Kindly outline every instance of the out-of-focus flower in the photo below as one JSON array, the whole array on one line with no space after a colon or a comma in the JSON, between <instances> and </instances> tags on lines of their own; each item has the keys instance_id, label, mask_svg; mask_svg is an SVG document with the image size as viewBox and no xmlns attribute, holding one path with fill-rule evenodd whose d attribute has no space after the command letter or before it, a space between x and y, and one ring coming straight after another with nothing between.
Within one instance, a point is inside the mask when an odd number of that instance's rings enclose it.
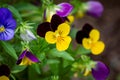
<instances>
[{"instance_id":1,"label":"out-of-focus flower","mask_svg":"<svg viewBox=\"0 0 120 80\"><path fill-rule=\"evenodd\" d=\"M103 63L99 61L97 61L97 63L95 67L93 68L92 69L92 74L95 79L96 80L106 80L108 76L110 73L110 71L108 67Z\"/></svg>"},{"instance_id":2,"label":"out-of-focus flower","mask_svg":"<svg viewBox=\"0 0 120 80\"><path fill-rule=\"evenodd\" d=\"M16 27L16 21L13 19L12 14L9 9L5 8L0 8L0 40L4 40L4 41L12 39L14 36L14 31Z\"/></svg>"},{"instance_id":3,"label":"out-of-focus flower","mask_svg":"<svg viewBox=\"0 0 120 80\"><path fill-rule=\"evenodd\" d=\"M34 56L31 52L26 49L26 51L25 49L19 57L17 61L17 64L20 65L31 65L33 63L40 62L37 57Z\"/></svg>"},{"instance_id":4,"label":"out-of-focus flower","mask_svg":"<svg viewBox=\"0 0 120 80\"><path fill-rule=\"evenodd\" d=\"M37 38L35 36L29 29L27 29L22 33L21 32L20 37L25 41L29 41L29 42Z\"/></svg>"},{"instance_id":5,"label":"out-of-focus flower","mask_svg":"<svg viewBox=\"0 0 120 80\"><path fill-rule=\"evenodd\" d=\"M96 1L90 1L86 2L86 8L87 6L86 11L88 15L90 15L94 17L100 17L101 16L104 9L102 4L100 2Z\"/></svg>"},{"instance_id":6,"label":"out-of-focus flower","mask_svg":"<svg viewBox=\"0 0 120 80\"><path fill-rule=\"evenodd\" d=\"M0 65L0 80L9 80L10 70L8 66L6 65Z\"/></svg>"},{"instance_id":7,"label":"out-of-focus flower","mask_svg":"<svg viewBox=\"0 0 120 80\"><path fill-rule=\"evenodd\" d=\"M60 16L60 17L64 17L68 16L71 12L73 8L74 7L70 4L65 2L63 3L61 3L52 7L46 9L46 21L50 22L51 19L54 14L56 14Z\"/></svg>"},{"instance_id":8,"label":"out-of-focus flower","mask_svg":"<svg viewBox=\"0 0 120 80\"><path fill-rule=\"evenodd\" d=\"M41 37L45 37L46 32L50 31L54 31L57 30L58 25L59 25L65 21L59 16L55 14L54 16L53 14L50 24L49 22L45 22L41 24L39 24L37 30L37 34Z\"/></svg>"},{"instance_id":9,"label":"out-of-focus flower","mask_svg":"<svg viewBox=\"0 0 120 80\"><path fill-rule=\"evenodd\" d=\"M68 48L71 41L71 37L69 36L68 35L70 31L70 26L68 24L64 23L63 23L61 24L60 24L55 32L51 31L48 31L45 36L46 41L51 44L55 44L56 42L56 46L57 50L62 51L67 49Z\"/></svg>"},{"instance_id":10,"label":"out-of-focus flower","mask_svg":"<svg viewBox=\"0 0 120 80\"><path fill-rule=\"evenodd\" d=\"M79 31L78 32L76 38L77 42L80 43L82 42L83 47L87 49L91 50L92 54L97 55L101 53L101 51L102 53L105 47L105 44L101 41L99 40L100 36L100 32L96 29L91 29L93 28L89 26L91 25L86 24L88 25L85 25L89 27L84 27L83 30Z\"/></svg>"}]
</instances>

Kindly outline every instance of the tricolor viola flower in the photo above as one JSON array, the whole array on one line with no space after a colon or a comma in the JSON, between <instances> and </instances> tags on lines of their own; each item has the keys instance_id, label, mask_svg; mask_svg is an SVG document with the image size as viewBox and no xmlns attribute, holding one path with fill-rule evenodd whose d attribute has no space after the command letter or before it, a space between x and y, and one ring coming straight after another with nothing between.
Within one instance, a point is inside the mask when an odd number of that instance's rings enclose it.
<instances>
[{"instance_id":1,"label":"tricolor viola flower","mask_svg":"<svg viewBox=\"0 0 120 80\"><path fill-rule=\"evenodd\" d=\"M51 18L51 23L47 22L45 22L39 25L37 30L37 34L42 37L45 37L46 41L51 44L55 44L56 42L56 46L59 51L62 51L67 49L68 48L71 41L70 35L69 37L68 35L70 31L70 27L67 23L63 23L64 21L61 17L57 15L53 15L52 20Z\"/></svg>"},{"instance_id":2,"label":"tricolor viola flower","mask_svg":"<svg viewBox=\"0 0 120 80\"><path fill-rule=\"evenodd\" d=\"M103 51L105 47L105 46L104 42L103 42L99 40L100 38L100 33L97 29L93 29L90 27L87 28L87 26L88 25L89 26L91 26L87 24L86 27L82 28L84 29L82 30L77 32L77 34L76 39L78 43L81 43L82 42L83 47L89 50L91 50L92 54L97 55L101 53L102 51L103 53ZM86 28L86 32L85 29L85 28Z\"/></svg>"},{"instance_id":3,"label":"tricolor viola flower","mask_svg":"<svg viewBox=\"0 0 120 80\"><path fill-rule=\"evenodd\" d=\"M17 64L20 65L31 65L33 63L40 62L38 58L34 56L31 52L26 49L26 51L25 49L19 57L17 61Z\"/></svg>"},{"instance_id":4,"label":"tricolor viola flower","mask_svg":"<svg viewBox=\"0 0 120 80\"><path fill-rule=\"evenodd\" d=\"M108 76L110 73L110 71L108 67L103 63L99 61L98 60L94 68L92 68L92 74L95 79L96 80L106 80Z\"/></svg>"},{"instance_id":5,"label":"tricolor viola flower","mask_svg":"<svg viewBox=\"0 0 120 80\"><path fill-rule=\"evenodd\" d=\"M0 65L0 80L9 80L10 70L8 66L3 64L4 65Z\"/></svg>"},{"instance_id":6,"label":"tricolor viola flower","mask_svg":"<svg viewBox=\"0 0 120 80\"><path fill-rule=\"evenodd\" d=\"M86 10L87 14L92 16L95 17L100 17L102 14L104 9L102 4L100 2L96 1L90 1L86 2Z\"/></svg>"},{"instance_id":7,"label":"tricolor viola flower","mask_svg":"<svg viewBox=\"0 0 120 80\"><path fill-rule=\"evenodd\" d=\"M46 17L48 22L50 22L51 19L54 14L56 14L60 16L60 17L64 17L68 16L71 12L73 8L74 7L70 4L65 2L63 3L61 3L52 7L46 9Z\"/></svg>"},{"instance_id":8,"label":"tricolor viola flower","mask_svg":"<svg viewBox=\"0 0 120 80\"><path fill-rule=\"evenodd\" d=\"M13 18L12 14L10 10L6 8L0 8L0 40L4 40L4 41L12 39L14 36L14 31L16 27L16 22Z\"/></svg>"},{"instance_id":9,"label":"tricolor viola flower","mask_svg":"<svg viewBox=\"0 0 120 80\"><path fill-rule=\"evenodd\" d=\"M72 24L74 21L74 16L73 15L69 15L66 17L62 17L64 21L65 22L69 24Z\"/></svg>"}]
</instances>

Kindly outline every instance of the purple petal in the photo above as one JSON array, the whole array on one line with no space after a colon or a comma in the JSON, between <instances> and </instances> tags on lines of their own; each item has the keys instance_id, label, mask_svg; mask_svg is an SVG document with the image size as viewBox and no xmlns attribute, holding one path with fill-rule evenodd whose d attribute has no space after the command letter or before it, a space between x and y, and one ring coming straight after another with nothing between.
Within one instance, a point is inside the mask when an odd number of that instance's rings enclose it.
<instances>
[{"instance_id":1,"label":"purple petal","mask_svg":"<svg viewBox=\"0 0 120 80\"><path fill-rule=\"evenodd\" d=\"M109 68L103 63L99 61L98 61L95 68L92 69L92 74L95 79L96 80L106 80L110 72Z\"/></svg>"},{"instance_id":2,"label":"purple petal","mask_svg":"<svg viewBox=\"0 0 120 80\"><path fill-rule=\"evenodd\" d=\"M16 21L15 20L11 18L12 19L8 18L10 19L6 19L3 23L4 27L8 29L13 29L13 31L16 27Z\"/></svg>"},{"instance_id":3,"label":"purple petal","mask_svg":"<svg viewBox=\"0 0 120 80\"><path fill-rule=\"evenodd\" d=\"M27 52L27 49L23 51L19 57L16 63L18 65L19 65Z\"/></svg>"},{"instance_id":4,"label":"purple petal","mask_svg":"<svg viewBox=\"0 0 120 80\"><path fill-rule=\"evenodd\" d=\"M96 1L89 1L87 2L88 8L87 14L92 16L95 17L100 17L101 16L104 9L103 10L103 6L100 2Z\"/></svg>"},{"instance_id":5,"label":"purple petal","mask_svg":"<svg viewBox=\"0 0 120 80\"><path fill-rule=\"evenodd\" d=\"M50 24L49 22L45 22L43 23L38 25L37 32L37 34L41 37L45 37L45 35L47 31L51 31Z\"/></svg>"},{"instance_id":6,"label":"purple petal","mask_svg":"<svg viewBox=\"0 0 120 80\"><path fill-rule=\"evenodd\" d=\"M60 7L60 10L56 10L56 14L62 17L65 17L69 15L73 8L74 7L70 4L65 2L65 3L58 4L58 7Z\"/></svg>"},{"instance_id":7,"label":"purple petal","mask_svg":"<svg viewBox=\"0 0 120 80\"><path fill-rule=\"evenodd\" d=\"M0 40L4 40L4 41L12 39L14 36L14 30L10 29L5 29L5 31L0 33Z\"/></svg>"},{"instance_id":8,"label":"purple petal","mask_svg":"<svg viewBox=\"0 0 120 80\"><path fill-rule=\"evenodd\" d=\"M8 18L12 18L12 14L9 9L5 8L0 8L0 19L1 17L0 21L3 20L7 19Z\"/></svg>"},{"instance_id":9,"label":"purple petal","mask_svg":"<svg viewBox=\"0 0 120 80\"><path fill-rule=\"evenodd\" d=\"M26 56L27 57L32 61L35 62L40 62L37 57L32 54L31 52L27 51Z\"/></svg>"},{"instance_id":10,"label":"purple petal","mask_svg":"<svg viewBox=\"0 0 120 80\"><path fill-rule=\"evenodd\" d=\"M60 17L60 16L55 14L55 15L52 16L51 23L51 27L53 31L57 30L58 25L59 25L65 21Z\"/></svg>"}]
</instances>

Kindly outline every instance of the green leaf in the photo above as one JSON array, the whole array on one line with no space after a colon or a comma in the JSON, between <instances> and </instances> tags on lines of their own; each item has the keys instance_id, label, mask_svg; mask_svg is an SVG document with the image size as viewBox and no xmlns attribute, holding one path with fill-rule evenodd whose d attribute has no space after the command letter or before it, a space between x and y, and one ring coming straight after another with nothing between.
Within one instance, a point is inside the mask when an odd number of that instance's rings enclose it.
<instances>
[{"instance_id":1,"label":"green leaf","mask_svg":"<svg viewBox=\"0 0 120 80\"><path fill-rule=\"evenodd\" d=\"M78 54L82 54L80 55L87 54L91 53L91 51L86 49L81 45L77 47L76 52Z\"/></svg>"},{"instance_id":2,"label":"green leaf","mask_svg":"<svg viewBox=\"0 0 120 80\"><path fill-rule=\"evenodd\" d=\"M11 72L13 73L17 73L23 71L26 67L27 66L22 66L16 65L12 68Z\"/></svg>"},{"instance_id":3,"label":"green leaf","mask_svg":"<svg viewBox=\"0 0 120 80\"><path fill-rule=\"evenodd\" d=\"M52 56L56 57L60 57L67 60L74 61L74 59L68 52L64 51L59 51L55 48L51 50L50 50L49 54Z\"/></svg>"},{"instance_id":4,"label":"green leaf","mask_svg":"<svg viewBox=\"0 0 120 80\"><path fill-rule=\"evenodd\" d=\"M6 52L11 56L17 60L18 58L17 54L16 54L15 50L12 46L12 45L6 42L2 41L1 40L1 44Z\"/></svg>"},{"instance_id":5,"label":"green leaf","mask_svg":"<svg viewBox=\"0 0 120 80\"><path fill-rule=\"evenodd\" d=\"M56 64L60 63L60 61L56 59L47 59L47 64Z\"/></svg>"},{"instance_id":6,"label":"green leaf","mask_svg":"<svg viewBox=\"0 0 120 80\"><path fill-rule=\"evenodd\" d=\"M18 21L22 21L21 15L20 14L17 9L10 5L8 5L8 9L10 9L10 10L13 14L15 17L16 19L17 17Z\"/></svg>"},{"instance_id":7,"label":"green leaf","mask_svg":"<svg viewBox=\"0 0 120 80\"><path fill-rule=\"evenodd\" d=\"M39 64L32 64L31 66L39 75L41 73Z\"/></svg>"}]
</instances>

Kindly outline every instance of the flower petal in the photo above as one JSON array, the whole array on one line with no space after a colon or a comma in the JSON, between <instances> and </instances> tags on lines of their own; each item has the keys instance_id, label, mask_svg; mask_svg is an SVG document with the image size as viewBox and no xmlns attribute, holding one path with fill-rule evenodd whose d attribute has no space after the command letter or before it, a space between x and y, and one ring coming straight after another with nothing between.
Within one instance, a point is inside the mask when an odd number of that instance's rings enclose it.
<instances>
[{"instance_id":1,"label":"flower petal","mask_svg":"<svg viewBox=\"0 0 120 80\"><path fill-rule=\"evenodd\" d=\"M26 54L27 53L27 49L23 51L19 57L16 63L18 65L19 65Z\"/></svg>"},{"instance_id":2,"label":"flower petal","mask_svg":"<svg viewBox=\"0 0 120 80\"><path fill-rule=\"evenodd\" d=\"M93 28L90 24L86 23L83 27L82 29L83 31L84 32L88 35L89 35L90 32ZM88 38L90 36L86 37Z\"/></svg>"},{"instance_id":3,"label":"flower petal","mask_svg":"<svg viewBox=\"0 0 120 80\"><path fill-rule=\"evenodd\" d=\"M3 75L4 76L0 76L0 80L9 80L9 78L8 77Z\"/></svg>"},{"instance_id":4,"label":"flower petal","mask_svg":"<svg viewBox=\"0 0 120 80\"><path fill-rule=\"evenodd\" d=\"M62 51L66 50L68 48L71 41L71 37L69 36L65 37L61 38L63 39L57 40L56 44L57 50Z\"/></svg>"},{"instance_id":5,"label":"flower petal","mask_svg":"<svg viewBox=\"0 0 120 80\"><path fill-rule=\"evenodd\" d=\"M51 25L52 31L58 30L57 29L58 25L59 25L65 21L60 17L60 16L55 14L54 16L53 14L51 21Z\"/></svg>"},{"instance_id":6,"label":"flower petal","mask_svg":"<svg viewBox=\"0 0 120 80\"><path fill-rule=\"evenodd\" d=\"M31 53L32 52L27 51L26 56L28 58L33 62L40 62L38 58Z\"/></svg>"},{"instance_id":7,"label":"flower petal","mask_svg":"<svg viewBox=\"0 0 120 80\"><path fill-rule=\"evenodd\" d=\"M0 76L4 76L2 75L6 76L9 76L10 74L10 70L8 66L3 64L4 65L0 65ZM1 79L0 78L0 80L1 80Z\"/></svg>"},{"instance_id":8,"label":"flower petal","mask_svg":"<svg viewBox=\"0 0 120 80\"><path fill-rule=\"evenodd\" d=\"M91 48L91 50L92 54L97 55L101 53L101 51L102 53L105 47L105 44L101 41L99 41L94 44L93 45Z\"/></svg>"},{"instance_id":9,"label":"flower petal","mask_svg":"<svg viewBox=\"0 0 120 80\"><path fill-rule=\"evenodd\" d=\"M96 80L106 80L108 76L110 73L110 71L108 67L103 63L99 61L97 61L96 67L92 69L92 74L95 79Z\"/></svg>"},{"instance_id":10,"label":"flower petal","mask_svg":"<svg viewBox=\"0 0 120 80\"><path fill-rule=\"evenodd\" d=\"M93 42L97 42L99 40L100 36L100 32L96 29L92 29L89 35L89 36L92 40Z\"/></svg>"},{"instance_id":11,"label":"flower petal","mask_svg":"<svg viewBox=\"0 0 120 80\"><path fill-rule=\"evenodd\" d=\"M50 24L49 22L45 22L41 24L40 23L37 29L37 34L41 37L45 37L46 32L51 31Z\"/></svg>"},{"instance_id":12,"label":"flower petal","mask_svg":"<svg viewBox=\"0 0 120 80\"><path fill-rule=\"evenodd\" d=\"M6 29L5 31L0 33L0 40L2 40L6 41L12 39L14 36L14 30L10 29Z\"/></svg>"},{"instance_id":13,"label":"flower petal","mask_svg":"<svg viewBox=\"0 0 120 80\"><path fill-rule=\"evenodd\" d=\"M91 47L91 39L85 38L83 38L82 43L83 47L87 49L90 49Z\"/></svg>"},{"instance_id":14,"label":"flower petal","mask_svg":"<svg viewBox=\"0 0 120 80\"><path fill-rule=\"evenodd\" d=\"M4 22L5 19L12 18L12 14L9 9L5 8L0 8L0 23L2 19Z\"/></svg>"},{"instance_id":15,"label":"flower petal","mask_svg":"<svg viewBox=\"0 0 120 80\"><path fill-rule=\"evenodd\" d=\"M64 23L63 23L59 25L57 30L60 35L60 36L64 37L68 35L70 32L70 26L68 24Z\"/></svg>"},{"instance_id":16,"label":"flower petal","mask_svg":"<svg viewBox=\"0 0 120 80\"><path fill-rule=\"evenodd\" d=\"M60 3L62 4L57 4L59 5L57 6L61 8L58 10L56 10L57 15L61 16L62 17L68 16L72 10L73 8L73 6L71 4L67 3Z\"/></svg>"},{"instance_id":17,"label":"flower petal","mask_svg":"<svg viewBox=\"0 0 120 80\"><path fill-rule=\"evenodd\" d=\"M92 16L95 17L100 17L101 16L104 9L102 4L100 2L96 1L88 1L87 3L88 7L87 14Z\"/></svg>"},{"instance_id":18,"label":"flower petal","mask_svg":"<svg viewBox=\"0 0 120 80\"><path fill-rule=\"evenodd\" d=\"M3 23L4 27L7 29L13 29L14 30L15 29L17 25L15 20L11 18L12 19L8 18L10 19L6 19Z\"/></svg>"},{"instance_id":19,"label":"flower petal","mask_svg":"<svg viewBox=\"0 0 120 80\"><path fill-rule=\"evenodd\" d=\"M48 31L45 36L45 38L47 42L52 44L56 43L56 36L54 32L50 31Z\"/></svg>"}]
</instances>

